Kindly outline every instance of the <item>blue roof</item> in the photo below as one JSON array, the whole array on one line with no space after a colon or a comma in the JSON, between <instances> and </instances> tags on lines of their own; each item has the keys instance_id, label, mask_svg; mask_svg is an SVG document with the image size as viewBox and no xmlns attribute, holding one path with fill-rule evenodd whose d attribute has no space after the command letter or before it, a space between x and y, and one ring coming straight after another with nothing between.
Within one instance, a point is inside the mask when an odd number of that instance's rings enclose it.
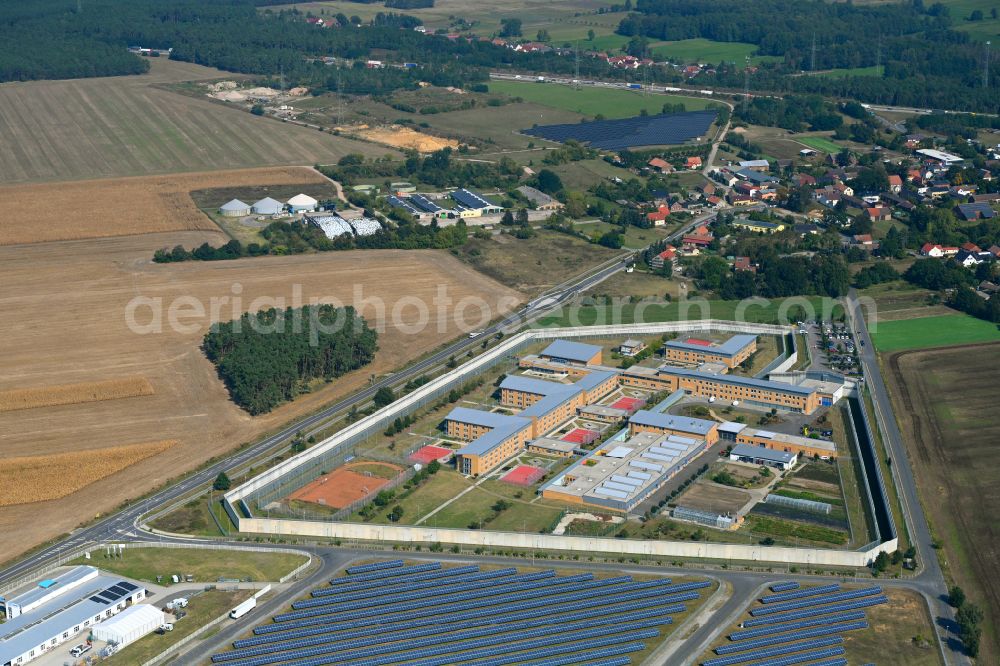
<instances>
[{"instance_id":1,"label":"blue roof","mask_svg":"<svg viewBox=\"0 0 1000 666\"><path fill-rule=\"evenodd\" d=\"M676 340L672 340L665 343L665 347L706 353L710 353L722 356L730 357L734 356L756 340L757 336L749 334L741 334L733 336L723 343L718 345L705 345L693 344Z\"/></svg>"},{"instance_id":2,"label":"blue roof","mask_svg":"<svg viewBox=\"0 0 1000 666\"><path fill-rule=\"evenodd\" d=\"M599 346L559 339L554 341L541 352L541 356L580 362L586 363L603 349Z\"/></svg>"},{"instance_id":3,"label":"blue roof","mask_svg":"<svg viewBox=\"0 0 1000 666\"><path fill-rule=\"evenodd\" d=\"M610 371L596 370L591 372L574 383L574 386L586 391L590 391L609 379L617 376L617 373Z\"/></svg>"},{"instance_id":4,"label":"blue roof","mask_svg":"<svg viewBox=\"0 0 1000 666\"><path fill-rule=\"evenodd\" d=\"M957 207L964 218L975 218L978 216L987 219L993 218L996 214L990 205L984 202L976 202L972 203L959 204Z\"/></svg>"},{"instance_id":5,"label":"blue roof","mask_svg":"<svg viewBox=\"0 0 1000 666\"><path fill-rule=\"evenodd\" d=\"M519 375L508 375L500 384L500 389L507 389L535 394L545 396L561 392L564 393L573 389L572 385L563 384Z\"/></svg>"},{"instance_id":6,"label":"blue roof","mask_svg":"<svg viewBox=\"0 0 1000 666\"><path fill-rule=\"evenodd\" d=\"M409 198L411 204L424 211L430 213L435 213L443 209L441 207L423 195L415 194Z\"/></svg>"},{"instance_id":7,"label":"blue roof","mask_svg":"<svg viewBox=\"0 0 1000 666\"><path fill-rule=\"evenodd\" d=\"M447 415L446 420L451 420L484 427L495 428L500 427L508 423L510 418L517 418L505 414L461 407L456 407Z\"/></svg>"},{"instance_id":8,"label":"blue roof","mask_svg":"<svg viewBox=\"0 0 1000 666\"><path fill-rule=\"evenodd\" d=\"M547 395L520 412L520 416L527 417L541 417L547 414L563 403L571 399L581 392L581 389L570 386L565 386L567 390L557 392Z\"/></svg>"},{"instance_id":9,"label":"blue roof","mask_svg":"<svg viewBox=\"0 0 1000 666\"><path fill-rule=\"evenodd\" d=\"M645 425L653 427L675 430L705 436L718 425L717 422L689 417L679 416L643 410L639 410L629 420L630 424Z\"/></svg>"},{"instance_id":10,"label":"blue roof","mask_svg":"<svg viewBox=\"0 0 1000 666\"><path fill-rule=\"evenodd\" d=\"M530 419L515 416L497 415L502 419L493 429L469 443L458 451L458 455L485 455L498 446L508 438L531 425Z\"/></svg>"},{"instance_id":11,"label":"blue roof","mask_svg":"<svg viewBox=\"0 0 1000 666\"><path fill-rule=\"evenodd\" d=\"M401 208L407 212L414 215L418 215L422 212L419 210L409 202L393 195L388 197L387 198L387 202L392 206L399 208Z\"/></svg>"},{"instance_id":12,"label":"blue roof","mask_svg":"<svg viewBox=\"0 0 1000 666\"><path fill-rule=\"evenodd\" d=\"M743 444L738 444L731 449L731 454L740 457L747 457L774 461L789 464L795 456L795 454L771 449L764 447L760 447Z\"/></svg>"},{"instance_id":13,"label":"blue roof","mask_svg":"<svg viewBox=\"0 0 1000 666\"><path fill-rule=\"evenodd\" d=\"M767 380L750 378L731 375L718 375L668 366L664 366L658 371L662 374L666 374L713 381L732 385L752 387L803 396L814 394L814 389L806 388L795 385Z\"/></svg>"},{"instance_id":14,"label":"blue roof","mask_svg":"<svg viewBox=\"0 0 1000 666\"><path fill-rule=\"evenodd\" d=\"M748 168L737 170L737 175L747 180L758 183L771 182L777 182L778 179L768 174L755 171Z\"/></svg>"},{"instance_id":15,"label":"blue roof","mask_svg":"<svg viewBox=\"0 0 1000 666\"><path fill-rule=\"evenodd\" d=\"M466 208L473 209L478 209L495 206L479 195L466 189L462 188L453 192L451 196L457 202Z\"/></svg>"}]
</instances>

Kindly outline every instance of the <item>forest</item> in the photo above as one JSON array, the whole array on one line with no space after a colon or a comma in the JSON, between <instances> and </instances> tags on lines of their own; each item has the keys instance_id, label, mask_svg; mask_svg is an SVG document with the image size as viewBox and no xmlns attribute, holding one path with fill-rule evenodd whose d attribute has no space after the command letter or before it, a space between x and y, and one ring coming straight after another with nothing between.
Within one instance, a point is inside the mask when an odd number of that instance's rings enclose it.
<instances>
[{"instance_id":1,"label":"forest","mask_svg":"<svg viewBox=\"0 0 1000 666\"><path fill-rule=\"evenodd\" d=\"M704 0L695 4L682 0L638 0L635 13L622 20L617 31L622 35L659 40L679 40L699 37L725 42L745 42L757 45L759 55L782 57L780 62L760 65L752 71L750 86L753 90L812 93L840 97L851 97L871 103L995 112L1000 104L1000 73L991 72L990 86L982 87L983 46L963 32L953 30L949 8L937 3L927 6L920 0L905 3L863 4L785 0L760 0L744 4L729 0ZM720 64L715 74L700 75L698 81L742 89L745 69L742 63ZM803 72L878 66L883 68L882 76L859 76L831 77L799 75Z\"/></svg>"},{"instance_id":2,"label":"forest","mask_svg":"<svg viewBox=\"0 0 1000 666\"><path fill-rule=\"evenodd\" d=\"M307 388L308 381L320 379L330 381L371 362L377 350L377 334L351 307L335 308L329 304L282 310L273 308L245 314L238 320L215 324L204 338L202 348L208 359L214 363L234 402L252 415L267 413L281 403L292 399Z\"/></svg>"}]
</instances>

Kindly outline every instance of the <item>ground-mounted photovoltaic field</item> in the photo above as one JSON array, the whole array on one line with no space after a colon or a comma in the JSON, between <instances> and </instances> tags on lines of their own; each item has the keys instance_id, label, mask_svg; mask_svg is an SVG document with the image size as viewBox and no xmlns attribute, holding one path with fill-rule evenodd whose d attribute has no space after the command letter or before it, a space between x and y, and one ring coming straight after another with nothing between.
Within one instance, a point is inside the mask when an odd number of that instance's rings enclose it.
<instances>
[{"instance_id":1,"label":"ground-mounted photovoltaic field","mask_svg":"<svg viewBox=\"0 0 1000 666\"><path fill-rule=\"evenodd\" d=\"M405 562L401 560L382 560L355 566L279 614L253 630L252 636L234 641L232 650L212 655L212 663L239 666L300 663L302 659L316 660L306 663L443 664L487 663L500 664L588 665L599 663L608 666L640 663L713 592L715 582L702 578L672 580L666 577L596 576L592 573L520 567L488 568L472 565L443 565L439 562Z\"/></svg>"},{"instance_id":2,"label":"ground-mounted photovoltaic field","mask_svg":"<svg viewBox=\"0 0 1000 666\"><path fill-rule=\"evenodd\" d=\"M716 111L705 110L682 113L653 115L613 120L604 120L571 124L538 126L523 130L525 134L559 142L563 142L572 139L594 148L609 150L620 150L638 147L683 144L702 136L708 131L717 116Z\"/></svg>"},{"instance_id":3,"label":"ground-mounted photovoltaic field","mask_svg":"<svg viewBox=\"0 0 1000 666\"><path fill-rule=\"evenodd\" d=\"M348 153L383 155L392 149L253 115L221 104L169 91L160 85L180 81L235 77L221 71L163 59L153 59L149 75L1 84L0 92L0 184L100 178L275 165L331 163Z\"/></svg>"},{"instance_id":4,"label":"ground-mounted photovoltaic field","mask_svg":"<svg viewBox=\"0 0 1000 666\"><path fill-rule=\"evenodd\" d=\"M952 581L964 588L968 598L986 611L979 663L995 663L1000 653L997 630L1000 613L1000 581L994 573L1000 568L1000 526L991 518L1000 508L997 492L1000 476L995 466L987 463L1000 454L1000 421L996 417L996 406L1000 398L996 369L1000 359L1000 343L908 350L882 356L893 406L932 532L942 547L937 554Z\"/></svg>"}]
</instances>

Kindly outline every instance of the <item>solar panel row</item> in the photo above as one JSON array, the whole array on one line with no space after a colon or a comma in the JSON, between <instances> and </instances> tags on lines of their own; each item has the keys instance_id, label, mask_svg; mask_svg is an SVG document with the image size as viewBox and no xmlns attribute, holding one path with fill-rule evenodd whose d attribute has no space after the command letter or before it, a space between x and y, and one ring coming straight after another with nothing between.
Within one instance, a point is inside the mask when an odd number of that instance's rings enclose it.
<instances>
[{"instance_id":1,"label":"solar panel row","mask_svg":"<svg viewBox=\"0 0 1000 666\"><path fill-rule=\"evenodd\" d=\"M376 587L388 585L401 584L397 579L383 579L353 584L346 584L314 590L311 595L315 597L340 594L357 590L370 590ZM461 575L478 571L480 567L473 565L438 570L404 576L402 584L406 584ZM345 578L336 580L349 580Z\"/></svg>"},{"instance_id":2,"label":"solar panel row","mask_svg":"<svg viewBox=\"0 0 1000 666\"><path fill-rule=\"evenodd\" d=\"M804 608L880 594L882 591L880 586L870 586L870 587L820 596L807 599L751 609L750 614L756 617L785 611L789 611Z\"/></svg>"},{"instance_id":3,"label":"solar panel row","mask_svg":"<svg viewBox=\"0 0 1000 666\"><path fill-rule=\"evenodd\" d=\"M765 637L752 640L728 644L715 649L716 654L724 655L762 647L784 643L807 638L813 638L850 631L865 629L870 625L864 620L808 629L789 634Z\"/></svg>"},{"instance_id":4,"label":"solar panel row","mask_svg":"<svg viewBox=\"0 0 1000 666\"><path fill-rule=\"evenodd\" d=\"M346 572L351 575L364 573L373 571L403 567L404 563L402 560L390 560L386 561L379 561L368 564L355 566L347 568Z\"/></svg>"},{"instance_id":5,"label":"solar panel row","mask_svg":"<svg viewBox=\"0 0 1000 666\"><path fill-rule=\"evenodd\" d=\"M498 572L479 574L476 581L451 583L434 588L427 588L402 592L380 588L382 594L376 595L367 594L357 598L327 597L310 599L293 603L291 608L296 609L330 606L325 612L333 612L340 609L360 607L367 603L371 605L383 605L427 597L438 597L467 590L480 590L492 587L497 588L512 587L519 584L534 582L555 577L555 571L547 571L511 576L511 572ZM592 574L581 574L574 580L588 580L593 577Z\"/></svg>"},{"instance_id":6,"label":"solar panel row","mask_svg":"<svg viewBox=\"0 0 1000 666\"><path fill-rule=\"evenodd\" d=\"M735 632L728 636L729 640L736 641L771 635L804 628L857 620L866 618L864 611L856 610L834 615L825 615L795 622L788 622Z\"/></svg>"},{"instance_id":7,"label":"solar panel row","mask_svg":"<svg viewBox=\"0 0 1000 666\"><path fill-rule=\"evenodd\" d=\"M745 666L791 666L825 658L844 654L845 650L841 647L828 648L795 655L762 661L755 662Z\"/></svg>"},{"instance_id":8,"label":"solar panel row","mask_svg":"<svg viewBox=\"0 0 1000 666\"><path fill-rule=\"evenodd\" d=\"M376 571L364 574L351 575L337 578L330 580L330 585L336 585L366 581L370 581L384 578L408 575L412 573L417 573L427 571L437 570L441 568L441 562L435 562L433 563L421 564L381 571Z\"/></svg>"},{"instance_id":9,"label":"solar panel row","mask_svg":"<svg viewBox=\"0 0 1000 666\"><path fill-rule=\"evenodd\" d=\"M842 643L843 639L838 636L813 639L797 643L765 648L760 648L737 654L703 661L702 666L730 666L736 664L740 664L758 659L777 657L807 650L826 647Z\"/></svg>"},{"instance_id":10,"label":"solar panel row","mask_svg":"<svg viewBox=\"0 0 1000 666\"><path fill-rule=\"evenodd\" d=\"M524 130L525 134L560 142L572 139L589 144L593 148L616 150L639 146L680 144L701 136L706 133L718 114L714 111L707 110L675 114L664 114L621 119L539 126Z\"/></svg>"},{"instance_id":11,"label":"solar panel row","mask_svg":"<svg viewBox=\"0 0 1000 666\"><path fill-rule=\"evenodd\" d=\"M513 575L518 572L514 567L491 571L473 573L453 581L449 580L445 581L438 579L421 581L413 583L401 583L369 589L340 593L339 588L333 588L336 593L332 595L317 595L316 592L328 589L313 591L312 596L316 598L334 598L330 603L355 600L378 596L385 594L390 590L394 593L398 593L429 588L444 589L449 586ZM539 578L554 576L555 572L551 570L543 572L537 572L533 575Z\"/></svg>"},{"instance_id":12,"label":"solar panel row","mask_svg":"<svg viewBox=\"0 0 1000 666\"><path fill-rule=\"evenodd\" d=\"M884 595L874 596L857 600L843 602L822 607L790 612L771 616L751 619L744 621L742 626L746 628L806 618L821 615L867 607L886 603L889 599Z\"/></svg>"},{"instance_id":13,"label":"solar panel row","mask_svg":"<svg viewBox=\"0 0 1000 666\"><path fill-rule=\"evenodd\" d=\"M770 590L776 593L791 590L797 589L801 586L798 582L792 581L782 582L773 584L770 586Z\"/></svg>"},{"instance_id":14,"label":"solar panel row","mask_svg":"<svg viewBox=\"0 0 1000 666\"><path fill-rule=\"evenodd\" d=\"M625 655L630 652L636 652L644 649L644 643L627 643L623 645L618 645L590 650L585 652L567 656L552 657L538 661L525 662L522 666L579 666L579 659L589 659L601 656L603 660L596 662L588 662L587 666L617 666L631 663L631 659ZM514 662L509 658L505 657L482 660L474 662L475 666L502 666L509 663L520 663L525 657L518 655L518 662ZM565 647L559 646L549 650L553 652L560 650L565 651ZM623 655L618 657L614 657L610 655Z\"/></svg>"},{"instance_id":15,"label":"solar panel row","mask_svg":"<svg viewBox=\"0 0 1000 666\"><path fill-rule=\"evenodd\" d=\"M831 584L778 594L767 595L760 598L760 602L764 604L787 601L840 591L840 584Z\"/></svg>"}]
</instances>

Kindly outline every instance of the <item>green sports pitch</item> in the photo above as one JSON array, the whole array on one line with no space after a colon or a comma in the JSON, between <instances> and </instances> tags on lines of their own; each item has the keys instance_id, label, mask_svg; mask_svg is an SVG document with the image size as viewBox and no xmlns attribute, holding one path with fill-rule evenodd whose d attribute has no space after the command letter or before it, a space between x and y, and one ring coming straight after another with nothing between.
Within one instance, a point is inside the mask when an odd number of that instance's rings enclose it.
<instances>
[{"instance_id":1,"label":"green sports pitch","mask_svg":"<svg viewBox=\"0 0 1000 666\"><path fill-rule=\"evenodd\" d=\"M816 150L830 154L836 154L841 151L841 147L825 137L804 137L796 139L798 142Z\"/></svg>"},{"instance_id":2,"label":"green sports pitch","mask_svg":"<svg viewBox=\"0 0 1000 666\"><path fill-rule=\"evenodd\" d=\"M1000 328L995 324L963 314L955 314L880 322L872 328L873 343L880 352L889 352L987 342L1000 341Z\"/></svg>"}]
</instances>

